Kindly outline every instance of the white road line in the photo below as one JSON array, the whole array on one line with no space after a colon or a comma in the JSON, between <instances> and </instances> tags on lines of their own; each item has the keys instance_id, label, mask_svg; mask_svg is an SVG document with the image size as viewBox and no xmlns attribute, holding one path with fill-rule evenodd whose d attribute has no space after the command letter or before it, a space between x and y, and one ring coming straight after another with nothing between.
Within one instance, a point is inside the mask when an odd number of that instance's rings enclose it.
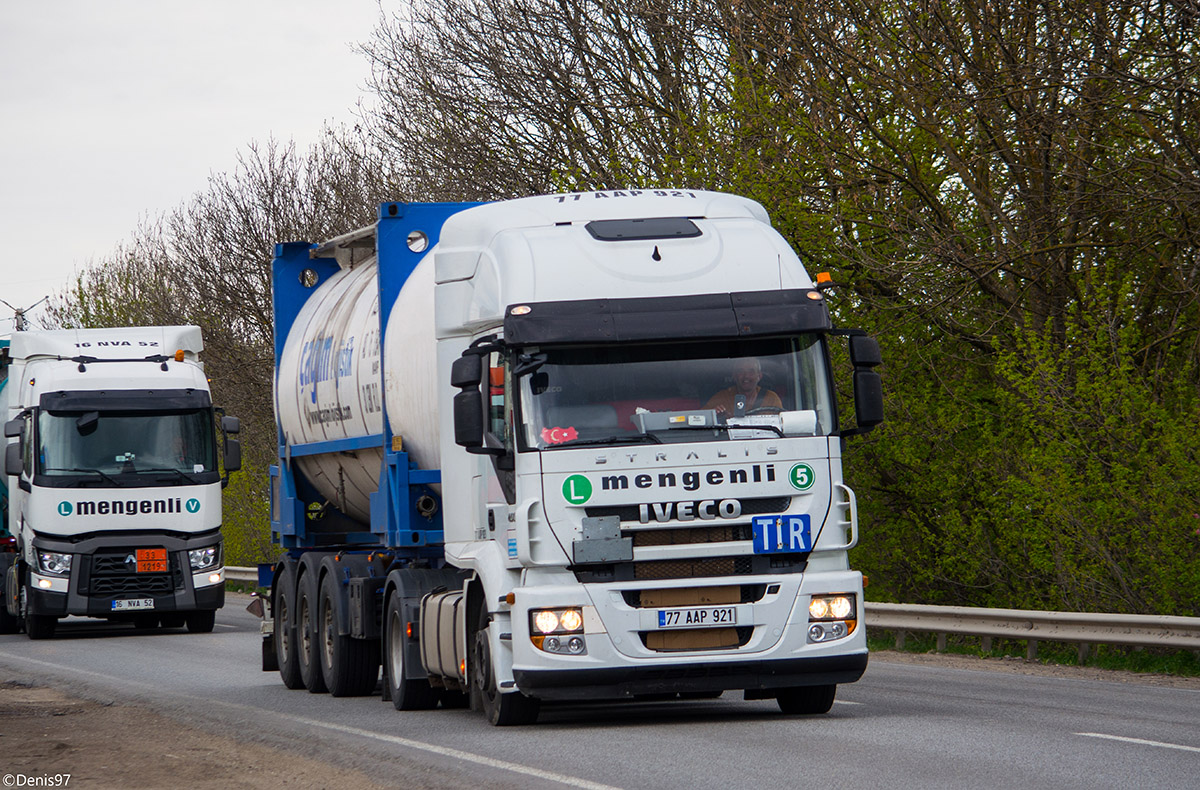
<instances>
[{"instance_id":1,"label":"white road line","mask_svg":"<svg viewBox=\"0 0 1200 790\"><path fill-rule=\"evenodd\" d=\"M842 700L835 700L833 704L839 705L860 706L866 703L857 702Z\"/></svg>"},{"instance_id":2,"label":"white road line","mask_svg":"<svg viewBox=\"0 0 1200 790\"><path fill-rule=\"evenodd\" d=\"M1074 733L1080 736L1118 741L1136 744L1200 753L1200 747L1189 746L1155 741L1137 738L1127 737L1098 733Z\"/></svg>"},{"instance_id":3,"label":"white road line","mask_svg":"<svg viewBox=\"0 0 1200 790\"><path fill-rule=\"evenodd\" d=\"M366 730L283 713L274 713L274 717L305 725L372 739L459 760L508 771L553 782L582 790L622 790L619 788L583 779L442 746ZM18 661L50 667L61 671L100 678L119 683L155 690L162 690L159 686L69 666L0 651L0 655ZM262 714L262 708L189 695L176 695L181 699L191 699L232 709Z\"/></svg>"}]
</instances>

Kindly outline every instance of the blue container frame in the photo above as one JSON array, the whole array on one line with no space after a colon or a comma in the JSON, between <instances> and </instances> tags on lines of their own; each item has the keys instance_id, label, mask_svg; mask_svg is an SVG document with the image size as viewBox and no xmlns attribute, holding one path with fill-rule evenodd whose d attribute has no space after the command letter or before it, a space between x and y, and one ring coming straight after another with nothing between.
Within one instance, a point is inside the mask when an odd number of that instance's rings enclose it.
<instances>
[{"instance_id":1,"label":"blue container frame","mask_svg":"<svg viewBox=\"0 0 1200 790\"><path fill-rule=\"evenodd\" d=\"M399 559L441 559L443 539L440 498L429 486L440 482L440 470L422 470L402 451L393 449L393 438L384 398L383 433L336 440L286 445L277 415L278 465L271 465L270 505L272 541L289 550L335 546L387 547ZM310 534L306 516L310 505L331 508L295 467L292 459L321 454L367 449L383 448L379 490L370 494L370 530L336 533L336 544L328 544L329 534ZM392 203L381 204L375 229L381 344L393 304L404 284L425 255L439 242L442 226L449 216L480 203ZM315 243L298 242L277 244L272 264L275 369L277 377L283 346L304 303L341 268L332 258L311 258ZM428 518L417 513L416 502L421 496L431 496L438 502L437 513ZM413 252L408 243L410 234L420 231L428 238L422 250ZM317 275L316 284L306 288L300 277L307 268ZM381 353L381 382L389 360Z\"/></svg>"}]
</instances>

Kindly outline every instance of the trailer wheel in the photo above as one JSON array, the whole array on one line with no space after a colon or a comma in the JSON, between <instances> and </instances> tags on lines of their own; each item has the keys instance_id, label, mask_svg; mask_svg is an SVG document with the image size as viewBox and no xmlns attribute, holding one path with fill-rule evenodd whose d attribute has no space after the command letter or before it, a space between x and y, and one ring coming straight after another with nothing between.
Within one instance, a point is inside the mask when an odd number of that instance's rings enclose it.
<instances>
[{"instance_id":1,"label":"trailer wheel","mask_svg":"<svg viewBox=\"0 0 1200 790\"><path fill-rule=\"evenodd\" d=\"M297 627L297 656L301 678L305 687L312 693L325 693L327 688L320 664L318 629L318 593L315 578L318 572L310 570L301 577L298 594Z\"/></svg>"},{"instance_id":2,"label":"trailer wheel","mask_svg":"<svg viewBox=\"0 0 1200 790\"><path fill-rule=\"evenodd\" d=\"M215 623L215 610L198 610L185 613L185 620L187 628L190 633L209 633L213 631Z\"/></svg>"},{"instance_id":3,"label":"trailer wheel","mask_svg":"<svg viewBox=\"0 0 1200 790\"><path fill-rule=\"evenodd\" d=\"M347 635L341 635L341 618L336 581L332 575L327 575L321 584L318 610L319 630L318 635L323 674L330 693L334 697L363 696L374 692L379 672L379 658L373 640L355 639Z\"/></svg>"},{"instance_id":4,"label":"trailer wheel","mask_svg":"<svg viewBox=\"0 0 1200 790\"><path fill-rule=\"evenodd\" d=\"M403 711L433 709L438 703L437 691L431 686L426 678L405 678L406 650L408 646L407 625L404 615L403 603L399 590L393 589L389 596L385 612L385 629L383 649L387 680L392 703L395 709Z\"/></svg>"},{"instance_id":5,"label":"trailer wheel","mask_svg":"<svg viewBox=\"0 0 1200 790\"><path fill-rule=\"evenodd\" d=\"M777 700L779 707L784 714L825 714L831 709L836 693L836 683L827 685L792 687L779 690Z\"/></svg>"},{"instance_id":6,"label":"trailer wheel","mask_svg":"<svg viewBox=\"0 0 1200 790\"><path fill-rule=\"evenodd\" d=\"M26 613L25 618L25 628L28 638L32 640L48 639L54 636L56 629L58 618L52 615L39 615Z\"/></svg>"},{"instance_id":7,"label":"trailer wheel","mask_svg":"<svg viewBox=\"0 0 1200 790\"><path fill-rule=\"evenodd\" d=\"M286 688L294 690L305 687L299 669L297 631L295 623L295 604L297 591L295 585L294 573L291 567L285 567L274 586L275 592L275 600L272 608L274 622L273 639L280 676Z\"/></svg>"},{"instance_id":8,"label":"trailer wheel","mask_svg":"<svg viewBox=\"0 0 1200 790\"><path fill-rule=\"evenodd\" d=\"M473 646L470 663L470 681L471 705L473 709L480 709L493 726L516 726L536 723L541 703L537 699L528 697L520 692L501 693L496 681L488 635L490 624L486 607L480 606L477 624L469 641Z\"/></svg>"}]
</instances>

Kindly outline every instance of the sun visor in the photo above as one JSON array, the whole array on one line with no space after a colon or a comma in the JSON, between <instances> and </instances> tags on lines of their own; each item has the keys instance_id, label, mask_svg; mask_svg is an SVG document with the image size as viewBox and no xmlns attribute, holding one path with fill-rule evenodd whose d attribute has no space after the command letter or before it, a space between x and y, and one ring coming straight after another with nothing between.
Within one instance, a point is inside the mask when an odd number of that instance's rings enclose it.
<instances>
[{"instance_id":1,"label":"sun visor","mask_svg":"<svg viewBox=\"0 0 1200 790\"><path fill-rule=\"evenodd\" d=\"M519 345L546 345L667 340L722 339L785 335L830 329L831 325L826 305L819 292L808 289L685 296L561 301L510 305L505 313L504 334L507 343Z\"/></svg>"}]
</instances>

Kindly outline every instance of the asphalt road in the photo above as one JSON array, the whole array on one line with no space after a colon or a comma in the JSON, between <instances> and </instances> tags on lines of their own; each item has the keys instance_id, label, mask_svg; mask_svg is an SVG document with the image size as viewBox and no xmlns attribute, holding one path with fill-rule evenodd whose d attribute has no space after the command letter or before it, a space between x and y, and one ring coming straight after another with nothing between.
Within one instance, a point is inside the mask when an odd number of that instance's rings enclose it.
<instances>
[{"instance_id":1,"label":"asphalt road","mask_svg":"<svg viewBox=\"0 0 1200 790\"><path fill-rule=\"evenodd\" d=\"M89 697L135 702L206 728L357 769L379 781L421 787L618 788L873 787L972 788L1021 787L1090 788L1200 788L1200 692L1189 689L892 663L876 655L860 683L840 687L834 709L826 716L787 717L770 701L745 702L733 691L714 701L646 702L545 707L536 727L495 729L467 709L401 713L377 698L337 698L284 689L276 673L261 673L257 620L243 610L244 599L232 595L212 634L194 635L181 630L146 633L81 619L62 621L56 640L32 642L23 635L0 636L0 679L30 678Z\"/></svg>"}]
</instances>

